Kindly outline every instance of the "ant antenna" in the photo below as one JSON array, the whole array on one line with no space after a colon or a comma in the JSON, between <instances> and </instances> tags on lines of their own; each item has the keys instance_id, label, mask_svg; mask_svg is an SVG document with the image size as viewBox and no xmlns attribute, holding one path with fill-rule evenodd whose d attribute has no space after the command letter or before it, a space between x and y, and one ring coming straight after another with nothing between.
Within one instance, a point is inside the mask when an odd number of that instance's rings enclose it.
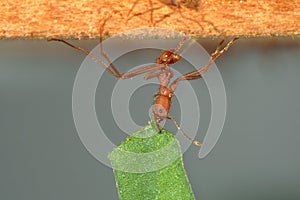
<instances>
[{"instance_id":1,"label":"ant antenna","mask_svg":"<svg viewBox=\"0 0 300 200\"><path fill-rule=\"evenodd\" d=\"M174 51L174 53L177 53L181 48L185 42L187 38L182 38L184 39L181 39Z\"/></svg>"},{"instance_id":2,"label":"ant antenna","mask_svg":"<svg viewBox=\"0 0 300 200\"><path fill-rule=\"evenodd\" d=\"M186 42L187 38L183 38L178 44L175 50L174 49L174 53L175 53L177 54L184 44ZM184 52L190 48L190 46L194 44L195 40L191 40L191 41L189 40L187 45L180 53L180 55L183 55Z\"/></svg>"},{"instance_id":3,"label":"ant antenna","mask_svg":"<svg viewBox=\"0 0 300 200\"><path fill-rule=\"evenodd\" d=\"M195 42L195 40L191 40L193 41L190 41L187 45L180 53L182 56L183 54L183 53L189 49Z\"/></svg>"},{"instance_id":4,"label":"ant antenna","mask_svg":"<svg viewBox=\"0 0 300 200\"><path fill-rule=\"evenodd\" d=\"M167 118L173 121L178 130L180 131L183 136L194 144L198 146L202 146L202 143L189 137L181 128L179 124L175 119L174 117L170 116L167 117Z\"/></svg>"}]
</instances>

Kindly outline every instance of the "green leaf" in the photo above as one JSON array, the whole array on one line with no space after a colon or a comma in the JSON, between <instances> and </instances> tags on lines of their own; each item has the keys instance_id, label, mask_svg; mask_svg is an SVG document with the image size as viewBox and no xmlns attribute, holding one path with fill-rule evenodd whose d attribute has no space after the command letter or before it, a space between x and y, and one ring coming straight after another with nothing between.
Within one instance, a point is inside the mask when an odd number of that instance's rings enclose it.
<instances>
[{"instance_id":1,"label":"green leaf","mask_svg":"<svg viewBox=\"0 0 300 200\"><path fill-rule=\"evenodd\" d=\"M176 138L172 133L164 129L159 133L155 123L152 120L149 124L139 131L129 137L119 146L109 154L109 158L112 164L116 180L120 200L168 200L172 199L181 200L193 200L195 199L183 166L182 157L178 140Z\"/></svg>"}]
</instances>

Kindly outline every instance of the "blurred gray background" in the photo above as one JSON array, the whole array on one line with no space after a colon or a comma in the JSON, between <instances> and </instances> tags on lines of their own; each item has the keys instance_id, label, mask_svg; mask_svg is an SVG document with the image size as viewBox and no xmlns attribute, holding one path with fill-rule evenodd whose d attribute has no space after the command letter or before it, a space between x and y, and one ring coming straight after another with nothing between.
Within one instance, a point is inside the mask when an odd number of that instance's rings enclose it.
<instances>
[{"instance_id":1,"label":"blurred gray background","mask_svg":"<svg viewBox=\"0 0 300 200\"><path fill-rule=\"evenodd\" d=\"M240 39L229 52L217 61L217 65L222 75L226 88L228 104L226 122L220 139L213 151L203 160L198 159L198 147L192 146L184 153L183 158L188 176L197 200L251 200L255 199L266 200L300 200L300 88L300 39L283 38L281 39ZM75 128L72 115L72 87L78 69L85 56L77 51L62 44L43 40L1 40L0 45L0 192L0 199L7 200L51 200L55 199L78 200L118 199L113 172L90 155L81 142ZM116 83L116 79L108 74L100 79L96 96L96 105L99 122L107 135L117 146L126 136L117 126L113 119L110 108L111 91ZM134 121L142 126L149 122L148 111L153 99L153 95L157 89L157 85L148 85L137 90L132 97L129 108ZM191 83L198 95L201 112L201 118L198 139L202 139L210 119L210 98L203 80L196 80ZM130 69L134 62L153 62L160 52L156 50L143 50L120 57L115 63L122 72ZM92 49L98 44L98 40L70 41L86 49ZM219 41L200 40L208 52L212 52ZM175 98L170 112L180 121L180 110L179 103ZM174 67L180 71L189 71L193 68L184 62ZM165 127L175 132L174 124L167 123Z\"/></svg>"}]
</instances>

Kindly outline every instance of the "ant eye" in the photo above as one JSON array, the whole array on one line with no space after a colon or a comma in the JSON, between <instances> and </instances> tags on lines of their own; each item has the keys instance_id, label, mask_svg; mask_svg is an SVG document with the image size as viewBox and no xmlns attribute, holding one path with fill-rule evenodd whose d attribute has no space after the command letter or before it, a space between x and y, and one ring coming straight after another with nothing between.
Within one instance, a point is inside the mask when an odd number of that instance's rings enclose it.
<instances>
[{"instance_id":1,"label":"ant eye","mask_svg":"<svg viewBox=\"0 0 300 200\"><path fill-rule=\"evenodd\" d=\"M162 113L164 111L161 109L159 109L159 113Z\"/></svg>"}]
</instances>

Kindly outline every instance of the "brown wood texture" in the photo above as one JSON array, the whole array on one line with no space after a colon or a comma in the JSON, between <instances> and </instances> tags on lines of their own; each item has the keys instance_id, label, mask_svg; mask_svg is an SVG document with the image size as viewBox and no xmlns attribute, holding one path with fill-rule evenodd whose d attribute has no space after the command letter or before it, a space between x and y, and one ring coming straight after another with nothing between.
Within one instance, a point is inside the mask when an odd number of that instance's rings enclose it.
<instances>
[{"instance_id":1,"label":"brown wood texture","mask_svg":"<svg viewBox=\"0 0 300 200\"><path fill-rule=\"evenodd\" d=\"M62 1L46 0L25 0L21 1L7 0L2 0L0 4L0 38L43 38L50 37L79 38L86 37L93 38L99 36L99 25L108 15L110 17L105 27L106 34L110 35L132 29L142 27L152 26L161 27L184 32L190 35L199 37L232 36L258 37L261 36L297 36L300 32L300 0L267 0L263 1L259 0L212 0L202 1L198 10L191 8L184 7L178 8L174 6L168 6L157 0L151 0L153 8L160 8L152 11L154 24L150 24L151 19L149 9L151 8L149 0L106 0L101 1L91 0L66 0ZM128 13L135 1L136 5L129 17L133 17L128 20ZM145 12L142 16L137 14Z\"/></svg>"}]
</instances>

